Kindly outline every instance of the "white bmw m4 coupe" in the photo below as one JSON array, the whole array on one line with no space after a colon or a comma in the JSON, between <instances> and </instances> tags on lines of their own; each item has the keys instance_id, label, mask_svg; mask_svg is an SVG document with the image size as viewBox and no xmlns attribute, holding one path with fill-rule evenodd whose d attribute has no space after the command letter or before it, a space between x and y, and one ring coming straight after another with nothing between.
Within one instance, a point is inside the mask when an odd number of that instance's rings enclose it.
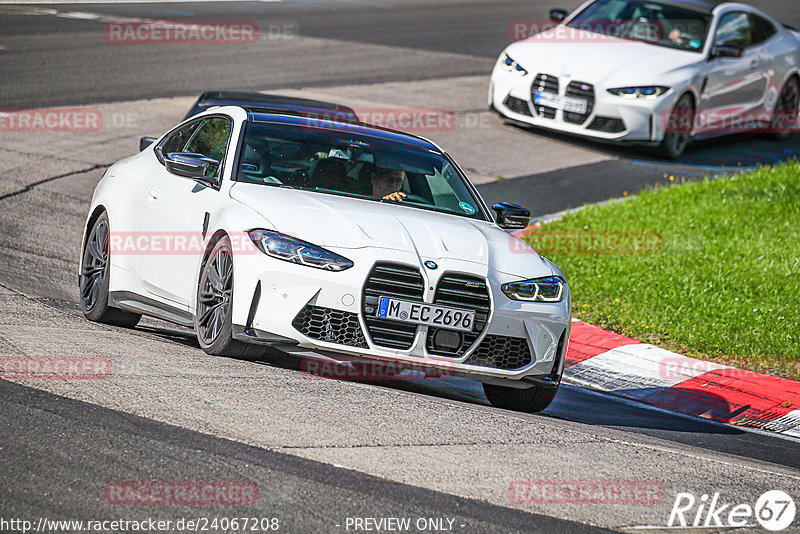
<instances>
[{"instance_id":1,"label":"white bmw m4 coupe","mask_svg":"<svg viewBox=\"0 0 800 534\"><path fill-rule=\"evenodd\" d=\"M800 94L800 34L752 7L743 4L704 0L591 0L569 15L563 10L551 10L550 17L556 24L534 35L526 35L525 20L512 27L512 35L519 40L502 52L492 72L488 105L506 118L517 122L603 140L632 142L658 147L664 157L678 158L692 139L748 131L770 132L780 138L797 129ZM530 24L532 34L546 26Z\"/></svg>"},{"instance_id":2,"label":"white bmw m4 coupe","mask_svg":"<svg viewBox=\"0 0 800 534\"><path fill-rule=\"evenodd\" d=\"M539 412L553 400L561 378L570 330L570 292L562 271L505 230L526 227L531 212L506 202L494 205L494 216L457 164L435 143L411 135L365 125L307 119L301 116L250 111L234 106L215 107L183 122L140 152L111 166L97 186L86 221L79 276L82 308L87 319L131 328L144 314L193 328L200 345L208 354L242 356L259 344L322 359L381 361L430 369L483 382L487 398L498 407Z\"/></svg>"}]
</instances>

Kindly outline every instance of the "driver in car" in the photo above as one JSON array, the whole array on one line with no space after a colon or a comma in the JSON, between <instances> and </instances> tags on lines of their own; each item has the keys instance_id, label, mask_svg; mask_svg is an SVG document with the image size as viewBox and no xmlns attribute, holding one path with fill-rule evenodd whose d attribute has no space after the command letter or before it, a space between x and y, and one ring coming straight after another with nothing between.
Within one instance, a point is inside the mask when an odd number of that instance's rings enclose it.
<instances>
[{"instance_id":1,"label":"driver in car","mask_svg":"<svg viewBox=\"0 0 800 534\"><path fill-rule=\"evenodd\" d=\"M403 170L374 167L370 172L370 179L372 186L372 196L386 200L401 201L406 197L406 193L400 191L405 178L405 174Z\"/></svg>"}]
</instances>

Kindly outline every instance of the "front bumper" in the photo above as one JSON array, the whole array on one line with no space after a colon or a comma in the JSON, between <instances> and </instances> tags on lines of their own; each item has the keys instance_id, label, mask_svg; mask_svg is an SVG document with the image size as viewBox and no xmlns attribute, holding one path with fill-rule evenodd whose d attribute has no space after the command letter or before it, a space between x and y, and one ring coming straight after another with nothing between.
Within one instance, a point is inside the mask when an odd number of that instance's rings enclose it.
<instances>
[{"instance_id":1,"label":"front bumper","mask_svg":"<svg viewBox=\"0 0 800 534\"><path fill-rule=\"evenodd\" d=\"M258 254L237 257L233 309L234 332L237 338L247 342L271 344L283 350L326 358L366 358L406 363L415 368L424 367L485 382L516 380L530 385L537 380L557 379L563 366L570 326L570 300L568 286L563 301L556 303L536 303L513 301L502 293L500 285L520 279L469 261L436 259L440 269L432 271L420 265L426 260L410 254L358 250L333 250L352 259L356 266L343 272L330 272L287 263ZM392 287L372 284L379 275L376 266L416 272L421 281L419 298L405 297L419 302L439 303L452 284L465 280L472 284L470 291L485 292L488 311L471 334L462 334L460 347L448 351L434 345L435 328L376 319L371 309L371 297ZM478 309L480 300L466 296L462 308ZM395 290L404 281L413 280L412 274L396 277Z\"/></svg>"},{"instance_id":2,"label":"front bumper","mask_svg":"<svg viewBox=\"0 0 800 534\"><path fill-rule=\"evenodd\" d=\"M658 143L663 139L668 116L673 104L674 91L652 100L638 99L627 99L607 93L608 88L579 80L563 79L544 73L530 73L524 77L513 74L497 65L492 74L489 90L489 105L502 115L517 122L558 131L602 140ZM571 96L589 101L589 108L586 114L570 113L534 104L534 94L540 90L561 96Z\"/></svg>"}]
</instances>

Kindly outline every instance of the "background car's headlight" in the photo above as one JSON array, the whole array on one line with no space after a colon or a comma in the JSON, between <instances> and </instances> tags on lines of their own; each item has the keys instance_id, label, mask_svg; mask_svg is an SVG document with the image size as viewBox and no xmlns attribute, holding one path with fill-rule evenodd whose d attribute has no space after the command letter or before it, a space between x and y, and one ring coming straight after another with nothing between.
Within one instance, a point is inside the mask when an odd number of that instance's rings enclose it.
<instances>
[{"instance_id":1,"label":"background car's headlight","mask_svg":"<svg viewBox=\"0 0 800 534\"><path fill-rule=\"evenodd\" d=\"M250 238L263 253L278 259L306 266L334 271L342 271L354 266L352 261L335 253L308 243L273 231L263 230L253 230L249 232Z\"/></svg>"},{"instance_id":2,"label":"background car's headlight","mask_svg":"<svg viewBox=\"0 0 800 534\"><path fill-rule=\"evenodd\" d=\"M562 300L564 289L564 280L557 276L546 277L515 282L502 285L501 289L506 296L513 300L545 302L557 302Z\"/></svg>"},{"instance_id":3,"label":"background car's headlight","mask_svg":"<svg viewBox=\"0 0 800 534\"><path fill-rule=\"evenodd\" d=\"M502 63L508 71L520 76L525 76L529 72L520 65L507 54L504 54L502 61Z\"/></svg>"},{"instance_id":4,"label":"background car's headlight","mask_svg":"<svg viewBox=\"0 0 800 534\"><path fill-rule=\"evenodd\" d=\"M608 89L608 92L616 96L634 99L654 99L659 97L669 91L671 88L664 86L640 86L638 87L625 87Z\"/></svg>"}]
</instances>

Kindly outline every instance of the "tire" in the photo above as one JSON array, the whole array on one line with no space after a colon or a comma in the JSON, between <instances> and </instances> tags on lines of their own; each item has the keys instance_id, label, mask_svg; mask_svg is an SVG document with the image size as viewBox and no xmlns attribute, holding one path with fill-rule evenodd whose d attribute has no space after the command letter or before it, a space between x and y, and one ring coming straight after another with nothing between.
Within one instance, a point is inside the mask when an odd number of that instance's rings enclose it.
<instances>
[{"instance_id":1,"label":"tire","mask_svg":"<svg viewBox=\"0 0 800 534\"><path fill-rule=\"evenodd\" d=\"M253 357L265 352L261 347L232 339L232 302L234 283L233 260L231 242L227 235L218 240L205 261L199 278L195 310L195 332L201 348L210 355L228 356L240 358Z\"/></svg>"},{"instance_id":2,"label":"tire","mask_svg":"<svg viewBox=\"0 0 800 534\"><path fill-rule=\"evenodd\" d=\"M141 320L141 315L125 311L109 306L108 302L110 278L110 253L108 245L109 223L107 214L103 212L91 227L83 247L82 258L82 266L79 279L81 308L84 315L90 321L128 328L132 328Z\"/></svg>"},{"instance_id":3,"label":"tire","mask_svg":"<svg viewBox=\"0 0 800 534\"><path fill-rule=\"evenodd\" d=\"M498 408L529 413L534 413L542 411L548 407L555 397L558 390L558 386L552 387L535 386L528 389L520 389L484 383L483 386L484 392L491 405Z\"/></svg>"},{"instance_id":4,"label":"tire","mask_svg":"<svg viewBox=\"0 0 800 534\"><path fill-rule=\"evenodd\" d=\"M797 129L798 110L800 107L800 83L795 76L787 81L778 98L772 118L770 131L775 138L779 140L784 140Z\"/></svg>"},{"instance_id":5,"label":"tire","mask_svg":"<svg viewBox=\"0 0 800 534\"><path fill-rule=\"evenodd\" d=\"M668 159L677 159L682 155L691 140L691 128L694 122L695 112L695 108L693 99L691 95L687 93L680 98L674 107L667 122L667 131L657 150L660 155Z\"/></svg>"}]
</instances>

